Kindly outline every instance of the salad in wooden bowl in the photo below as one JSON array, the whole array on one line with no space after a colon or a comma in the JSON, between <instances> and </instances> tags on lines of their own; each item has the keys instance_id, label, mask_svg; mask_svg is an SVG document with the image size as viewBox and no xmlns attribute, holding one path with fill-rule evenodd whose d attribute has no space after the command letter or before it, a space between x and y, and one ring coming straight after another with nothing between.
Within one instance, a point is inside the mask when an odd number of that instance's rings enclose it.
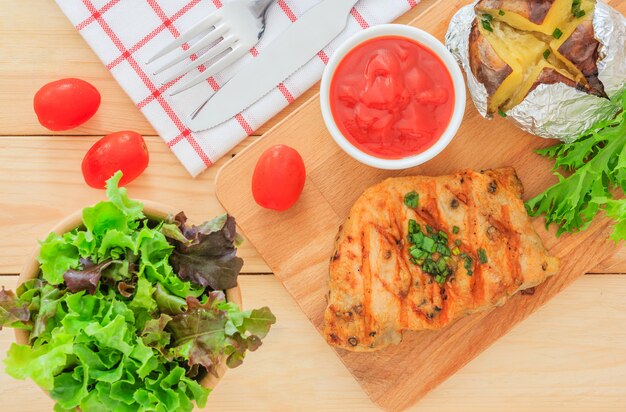
<instances>
[{"instance_id":1,"label":"salad in wooden bowl","mask_svg":"<svg viewBox=\"0 0 626 412\"><path fill-rule=\"evenodd\" d=\"M0 326L15 327L17 343L11 345L5 362L7 373L18 379L31 378L56 401L55 410L62 411L79 408L83 411L191 411L195 404L203 408L211 390L228 367L241 365L247 350L256 350L276 319L268 307L242 312L237 277L244 261L236 256L237 235L235 221L230 215L224 215L198 226L187 226L185 215L168 216L163 207L145 204L128 198L125 189L117 187L121 176L119 172L107 182L107 200L87 208L61 222L36 250L22 272L16 293L2 289L0 293Z\"/></svg>"}]
</instances>

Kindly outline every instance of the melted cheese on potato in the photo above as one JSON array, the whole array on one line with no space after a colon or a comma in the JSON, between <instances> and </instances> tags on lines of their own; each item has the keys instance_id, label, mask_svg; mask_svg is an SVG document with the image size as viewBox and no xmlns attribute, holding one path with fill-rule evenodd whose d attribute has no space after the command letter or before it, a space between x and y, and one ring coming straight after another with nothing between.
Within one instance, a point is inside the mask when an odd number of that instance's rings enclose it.
<instances>
[{"instance_id":1,"label":"melted cheese on potato","mask_svg":"<svg viewBox=\"0 0 626 412\"><path fill-rule=\"evenodd\" d=\"M492 15L494 18L507 24L519 30L529 32L537 32L552 36L554 32L557 28L564 32L565 26L575 23L577 19L573 16L571 11L572 5L572 0L554 0L550 6L550 1L539 2L512 0L480 0L475 8L479 12ZM580 9L585 11L586 15L590 15L594 7L594 0L582 0Z\"/></svg>"},{"instance_id":2,"label":"melted cheese on potato","mask_svg":"<svg viewBox=\"0 0 626 412\"><path fill-rule=\"evenodd\" d=\"M488 113L492 114L500 110L507 111L522 102L531 91L542 84L562 83L601 97L606 97L603 86L598 77L597 65L599 44L595 37L592 23L595 0L582 0L580 4L581 15L576 17L572 8L572 0L546 0L542 1L520 0L481 0L475 5L476 17L470 38L470 64L473 74L486 87L488 95Z\"/></svg>"}]
</instances>

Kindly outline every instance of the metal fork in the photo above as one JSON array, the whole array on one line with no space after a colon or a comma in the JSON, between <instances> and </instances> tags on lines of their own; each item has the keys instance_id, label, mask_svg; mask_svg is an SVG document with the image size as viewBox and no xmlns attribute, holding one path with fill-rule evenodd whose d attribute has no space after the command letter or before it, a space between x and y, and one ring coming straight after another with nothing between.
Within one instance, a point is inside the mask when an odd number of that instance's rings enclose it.
<instances>
[{"instance_id":1,"label":"metal fork","mask_svg":"<svg viewBox=\"0 0 626 412\"><path fill-rule=\"evenodd\" d=\"M231 0L222 7L175 40L167 45L147 61L148 65L180 47L184 44L208 31L203 37L181 54L175 56L166 60L153 72L156 75L172 67L195 54L199 57L183 67L172 72L162 83L166 84L175 79L214 59L217 59L203 71L187 82L176 86L169 94L174 95L186 90L204 81L233 63L248 52L252 47L256 45L265 31L266 15L270 5L277 0ZM205 49L204 54L197 55Z\"/></svg>"}]
</instances>

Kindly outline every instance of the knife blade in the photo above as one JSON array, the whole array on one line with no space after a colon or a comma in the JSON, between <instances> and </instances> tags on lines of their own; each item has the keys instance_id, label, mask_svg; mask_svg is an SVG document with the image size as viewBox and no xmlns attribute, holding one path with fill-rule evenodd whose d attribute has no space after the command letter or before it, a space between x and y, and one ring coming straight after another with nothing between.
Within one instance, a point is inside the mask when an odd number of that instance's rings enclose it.
<instances>
[{"instance_id":1,"label":"knife blade","mask_svg":"<svg viewBox=\"0 0 626 412\"><path fill-rule=\"evenodd\" d=\"M309 61L345 28L350 11L358 0L325 0L312 8L290 26L263 51L225 84L212 96L191 114L187 127L196 132L214 127L236 116L272 90L280 83Z\"/></svg>"}]
</instances>

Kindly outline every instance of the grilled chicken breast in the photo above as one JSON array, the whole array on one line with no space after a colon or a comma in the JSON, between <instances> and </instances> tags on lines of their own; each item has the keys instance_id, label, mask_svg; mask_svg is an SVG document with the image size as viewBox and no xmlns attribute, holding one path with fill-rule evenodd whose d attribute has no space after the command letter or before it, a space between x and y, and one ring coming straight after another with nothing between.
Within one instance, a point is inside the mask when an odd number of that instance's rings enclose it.
<instances>
[{"instance_id":1,"label":"grilled chicken breast","mask_svg":"<svg viewBox=\"0 0 626 412\"><path fill-rule=\"evenodd\" d=\"M521 290L536 286L558 271L558 260L549 255L530 223L521 198L523 188L512 167L478 172L467 170L450 176L432 177L422 176L391 178L366 190L353 206L347 219L339 231L330 264L329 299L325 315L325 336L330 344L353 351L373 351L401 342L403 330L440 329L462 316L503 304L512 295Z\"/></svg>"}]
</instances>

